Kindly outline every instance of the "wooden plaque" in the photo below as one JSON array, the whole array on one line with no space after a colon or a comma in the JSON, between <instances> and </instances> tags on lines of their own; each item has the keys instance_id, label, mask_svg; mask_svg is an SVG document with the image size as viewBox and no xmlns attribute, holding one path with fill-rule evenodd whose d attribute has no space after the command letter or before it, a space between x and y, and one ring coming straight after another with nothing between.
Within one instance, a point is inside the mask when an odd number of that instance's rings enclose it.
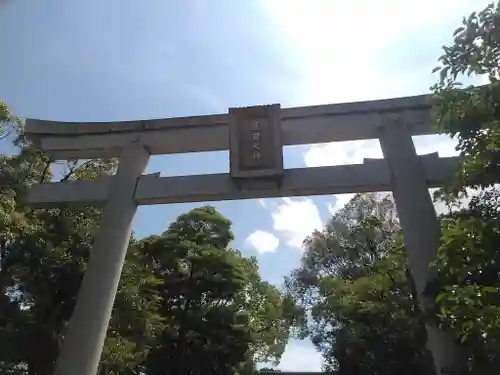
<instances>
[{"instance_id":1,"label":"wooden plaque","mask_svg":"<svg viewBox=\"0 0 500 375\"><path fill-rule=\"evenodd\" d=\"M229 108L229 115L230 147L230 172L231 176L236 178L274 176L281 176L283 173L283 149L281 132L280 109L279 103L274 105L247 107L243 108Z\"/></svg>"}]
</instances>

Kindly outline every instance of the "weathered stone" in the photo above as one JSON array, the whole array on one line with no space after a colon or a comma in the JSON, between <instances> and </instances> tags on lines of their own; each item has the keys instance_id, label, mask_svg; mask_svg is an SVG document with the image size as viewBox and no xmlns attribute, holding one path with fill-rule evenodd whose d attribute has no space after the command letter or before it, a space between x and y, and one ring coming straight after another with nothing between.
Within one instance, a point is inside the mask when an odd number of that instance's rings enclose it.
<instances>
[{"instance_id":1,"label":"weathered stone","mask_svg":"<svg viewBox=\"0 0 500 375\"><path fill-rule=\"evenodd\" d=\"M85 181L43 184L31 188L28 198L29 204L90 203L106 203L102 227L93 247L98 257L91 259L56 368L56 375L71 375L76 367L81 375L95 375L127 246L136 205L252 198L393 190L421 306L426 302L422 292L428 277L428 263L436 256L439 228L427 188L443 185L446 179L453 174L458 162L457 158L440 158L436 155L417 157L411 136L435 133L429 122L431 107L426 96L364 102L294 108L280 110L280 105L230 109L229 114L113 123L93 123L83 124L33 120L27 121L25 134L54 159L88 158L119 156L121 160L117 175L93 181ZM293 145L367 139L379 138L385 160L366 160L363 164L283 170L283 145ZM230 174L168 177L142 176L150 154L163 154L225 150L230 147ZM437 369L458 363L454 344L444 332L434 327L427 328L429 344Z\"/></svg>"},{"instance_id":2,"label":"weathered stone","mask_svg":"<svg viewBox=\"0 0 500 375\"><path fill-rule=\"evenodd\" d=\"M250 107L242 108L230 108L229 113L230 153L230 173L232 177L237 178L253 177L276 176L281 176L283 173L283 146L281 134L280 109L280 104Z\"/></svg>"}]
</instances>

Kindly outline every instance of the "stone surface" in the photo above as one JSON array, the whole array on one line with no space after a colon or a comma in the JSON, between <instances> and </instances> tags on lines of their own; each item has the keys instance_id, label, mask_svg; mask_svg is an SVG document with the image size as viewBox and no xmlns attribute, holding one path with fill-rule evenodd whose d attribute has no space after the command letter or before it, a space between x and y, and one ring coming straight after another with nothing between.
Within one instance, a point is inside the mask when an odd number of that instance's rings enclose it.
<instances>
[{"instance_id":1,"label":"stone surface","mask_svg":"<svg viewBox=\"0 0 500 375\"><path fill-rule=\"evenodd\" d=\"M236 178L274 176L281 176L283 173L283 146L282 141L280 112L280 104L274 105L241 108L230 108L229 113L230 153L230 175Z\"/></svg>"},{"instance_id":2,"label":"stone surface","mask_svg":"<svg viewBox=\"0 0 500 375\"><path fill-rule=\"evenodd\" d=\"M424 311L432 307L433 301L425 296L424 291L428 283L432 278L429 267L431 262L436 258L441 236L439 223L433 203L428 190L425 169L421 159L417 155L410 133L398 117L392 117L392 120L384 121L384 126L381 127L379 139L384 156L388 163L391 175L393 193L399 220L403 233L403 237L413 278L418 295L420 308ZM452 368L459 369L463 365L459 346L454 335L427 322L426 327L428 342L428 347L432 353L437 374L446 373L442 370Z\"/></svg>"},{"instance_id":3,"label":"stone surface","mask_svg":"<svg viewBox=\"0 0 500 375\"><path fill-rule=\"evenodd\" d=\"M89 158L108 156L121 156L118 175L93 182L60 183L36 185L30 190L29 203L51 205L66 202L107 202L101 230L95 241L90 262L56 368L56 375L73 375L75 368L82 375L95 375L130 235L132 219L138 204L152 204L250 198L344 193L393 190L412 269L422 304L426 302L422 292L428 278L427 267L435 255L440 233L427 187L441 186L454 173L457 158L417 157L410 135L435 134L430 125L430 108L427 95L375 101L295 108L281 110L279 105L229 109L229 115L197 116L181 118L109 123L65 123L36 120L27 120L26 134L54 159ZM283 145L291 145L367 139L379 137L386 160L366 160L365 164L283 170ZM225 150L230 148L230 174L172 177L142 176L150 154L161 154ZM457 361L456 349L447 333L428 326L429 344L438 370ZM279 176L280 183L258 177ZM239 185L234 183L234 178L245 181ZM380 125L389 127L380 133Z\"/></svg>"},{"instance_id":4,"label":"stone surface","mask_svg":"<svg viewBox=\"0 0 500 375\"><path fill-rule=\"evenodd\" d=\"M55 160L78 158L86 159L107 156L119 156L122 148L138 138L147 147L153 155L161 154L229 150L229 116L225 114L211 115L134 121L90 123L73 123L27 119L26 124L26 133L29 139L37 141L42 149ZM428 96L419 96L373 101L322 105L281 109L281 123L283 144L287 146L338 141L360 140L377 138L378 113L401 113L402 119L413 135L433 134L430 118L430 107L427 103Z\"/></svg>"},{"instance_id":5,"label":"stone surface","mask_svg":"<svg viewBox=\"0 0 500 375\"><path fill-rule=\"evenodd\" d=\"M132 221L137 208L134 196L138 179L146 169L149 159L149 153L141 144L135 143L130 145L123 150L117 173L111 180L110 187L114 193L109 195L105 208L100 228L93 245L90 260L82 282L77 301L56 364L54 375L96 375L117 289L129 242L132 229Z\"/></svg>"},{"instance_id":6,"label":"stone surface","mask_svg":"<svg viewBox=\"0 0 500 375\"><path fill-rule=\"evenodd\" d=\"M391 190L391 177L387 162L381 159L365 159L364 164L346 165L311 168L285 169L280 186L271 181L250 179L240 189L235 185L229 174L215 174L188 176L162 177L155 175L143 175L139 179L134 197L138 205L145 205L190 202L200 202L224 200L311 195L336 194ZM51 207L62 203L79 204L103 204L112 190L113 177L108 177L93 181L71 181L33 185L29 191L28 204L40 207ZM428 188L442 186L450 178L454 176L458 163L458 158L439 158L437 153L419 156L424 168Z\"/></svg>"}]
</instances>

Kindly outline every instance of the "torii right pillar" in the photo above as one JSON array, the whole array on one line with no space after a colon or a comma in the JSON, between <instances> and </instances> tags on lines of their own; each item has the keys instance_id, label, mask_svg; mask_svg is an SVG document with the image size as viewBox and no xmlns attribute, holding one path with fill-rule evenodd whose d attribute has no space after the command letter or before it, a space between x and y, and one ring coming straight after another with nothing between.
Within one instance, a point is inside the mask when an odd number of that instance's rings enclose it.
<instances>
[{"instance_id":1,"label":"torii right pillar","mask_svg":"<svg viewBox=\"0 0 500 375\"><path fill-rule=\"evenodd\" d=\"M380 116L384 123L380 123L379 139L384 157L388 162L392 180L392 188L399 219L404 238L404 243L408 256L409 263L418 295L420 308L424 310L434 304L433 300L426 297L423 293L427 284L432 278L429 268L430 263L435 260L440 241L441 231L432 199L429 193L424 170L417 155L411 135L406 126L400 122L399 117ZM428 348L432 354L437 374L453 374L463 368L464 363L456 337L452 333L441 330L435 325L427 322L426 327Z\"/></svg>"}]
</instances>

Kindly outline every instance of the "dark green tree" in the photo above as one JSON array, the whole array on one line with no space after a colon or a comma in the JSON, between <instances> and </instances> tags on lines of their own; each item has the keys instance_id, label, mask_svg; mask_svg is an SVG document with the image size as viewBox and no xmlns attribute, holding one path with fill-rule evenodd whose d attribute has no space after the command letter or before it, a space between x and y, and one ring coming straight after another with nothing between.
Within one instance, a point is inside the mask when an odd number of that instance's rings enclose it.
<instances>
[{"instance_id":1,"label":"dark green tree","mask_svg":"<svg viewBox=\"0 0 500 375\"><path fill-rule=\"evenodd\" d=\"M443 47L444 53L439 59L439 66L433 70L439 73L439 82L433 87L438 129L458 140L458 149L461 153L462 162L458 177L452 190L460 190L466 187L487 187L499 181L500 175L500 68L500 3L490 5L480 12L474 12L468 17L464 17L462 24L454 33L454 44ZM464 76L483 77L487 78L488 84L477 87L473 86L463 87L461 80Z\"/></svg>"},{"instance_id":2,"label":"dark green tree","mask_svg":"<svg viewBox=\"0 0 500 375\"><path fill-rule=\"evenodd\" d=\"M309 317L304 323L302 334L310 338L315 346L323 353L326 370L336 370L343 374L423 374L432 373L432 360L425 347L426 337L424 327L412 278L408 267L392 200L373 194L356 196L331 219L324 230L313 233L305 242L305 251L300 268L296 269L287 281L288 290L300 304Z\"/></svg>"},{"instance_id":3,"label":"dark green tree","mask_svg":"<svg viewBox=\"0 0 500 375\"><path fill-rule=\"evenodd\" d=\"M284 302L280 293L276 288L261 280L255 259L245 259L239 252L228 247L233 238L230 222L212 207L200 207L182 215L160 236L153 236L142 240L136 245L153 266L155 275L164 281L159 290L162 301L162 315L165 319L163 330L154 349L150 353L143 369L148 375L165 374L253 374L255 361L281 357L288 337L289 325Z\"/></svg>"},{"instance_id":4,"label":"dark green tree","mask_svg":"<svg viewBox=\"0 0 500 375\"><path fill-rule=\"evenodd\" d=\"M472 199L468 208L442 217L443 229L443 240L435 266L438 277L436 281L437 304L435 313L442 324L453 328L459 336L469 356L469 371L475 375L492 372L500 367L499 334L499 291L500 259L498 255L500 194L497 189L486 189L500 181L500 75L500 1L464 18L461 26L454 33L453 45L444 47L444 53L439 59L440 65L434 70L440 73L439 82L433 87L437 124L442 131L457 138L462 161L457 178L442 194L452 202L460 199L457 193L474 187L483 191ZM460 81L464 75L475 77L482 76L487 79L487 84L477 87L473 86L463 87Z\"/></svg>"},{"instance_id":5,"label":"dark green tree","mask_svg":"<svg viewBox=\"0 0 500 375\"><path fill-rule=\"evenodd\" d=\"M498 251L498 244L500 240L500 191L494 189L483 192L472 198L468 208L442 217L443 237L437 260L433 266L438 276L435 283L437 298L436 315L442 324L453 329L459 337L468 356L469 371L473 374L491 373L500 366L500 321L500 255Z\"/></svg>"},{"instance_id":6,"label":"dark green tree","mask_svg":"<svg viewBox=\"0 0 500 375\"><path fill-rule=\"evenodd\" d=\"M16 154L0 156L0 344L0 372L39 375L51 374L67 324L71 314L90 252L94 233L98 230L101 210L95 207L35 209L25 206L26 191L32 184L50 181L57 177L51 173L51 161L41 152L23 139L22 128L17 127L10 134L19 150ZM128 257L118 294L102 360L101 372L108 374L117 373L137 362L141 362L147 351L148 344L153 335L156 322L154 293L157 282L152 278L147 265L132 251ZM116 165L115 160L91 160L86 162L72 161L58 165L56 171L62 180L91 179L112 173Z\"/></svg>"}]
</instances>

